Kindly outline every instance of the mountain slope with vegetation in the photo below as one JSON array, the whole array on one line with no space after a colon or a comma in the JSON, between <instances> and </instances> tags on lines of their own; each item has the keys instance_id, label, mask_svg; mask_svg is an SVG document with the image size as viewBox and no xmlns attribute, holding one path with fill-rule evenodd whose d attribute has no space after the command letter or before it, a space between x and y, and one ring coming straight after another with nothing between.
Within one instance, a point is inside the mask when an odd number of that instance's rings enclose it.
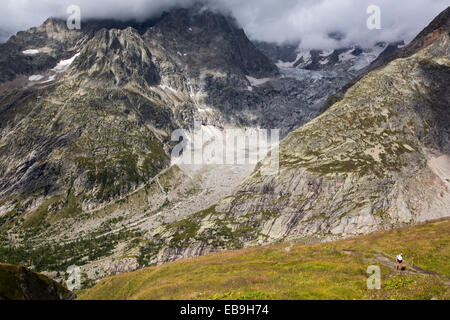
<instances>
[{"instance_id":1,"label":"mountain slope with vegetation","mask_svg":"<svg viewBox=\"0 0 450 320\"><path fill-rule=\"evenodd\" d=\"M156 267L151 267L105 279L91 289L81 292L79 299L275 299L450 299L450 269L448 263L450 256L450 220L441 220L417 226L322 244L287 243L220 253L175 262ZM369 265L378 265L381 269L381 290L367 290L366 280L370 276L366 272ZM400 273L393 270L394 258L400 251L404 254L406 270Z\"/></svg>"},{"instance_id":2,"label":"mountain slope with vegetation","mask_svg":"<svg viewBox=\"0 0 450 320\"><path fill-rule=\"evenodd\" d=\"M25 267L6 264L0 264L0 300L71 300L75 298L75 295L60 284L43 275L32 272Z\"/></svg>"},{"instance_id":3,"label":"mountain slope with vegetation","mask_svg":"<svg viewBox=\"0 0 450 320\"><path fill-rule=\"evenodd\" d=\"M448 170L449 77L448 10L418 38L411 53L367 75L349 90L344 98L320 117L302 126L319 115L326 100L346 83L347 77L330 76L328 71L281 70L252 44L234 19L201 7L176 8L149 22L86 21L82 29L68 31L63 20L49 19L40 27L19 33L0 47L0 239L0 261L24 265L60 280L68 264L80 265L87 284L106 275L128 271L145 266L227 249L234 249L297 239L327 240L398 227L448 215ZM248 178L253 168L208 166L193 169L170 164L170 153L176 142L170 137L177 128L191 129L197 120L210 131L220 131L225 128L280 128L282 138L295 129L281 144L280 174L262 177L260 170L269 164L264 160Z\"/></svg>"}]
</instances>

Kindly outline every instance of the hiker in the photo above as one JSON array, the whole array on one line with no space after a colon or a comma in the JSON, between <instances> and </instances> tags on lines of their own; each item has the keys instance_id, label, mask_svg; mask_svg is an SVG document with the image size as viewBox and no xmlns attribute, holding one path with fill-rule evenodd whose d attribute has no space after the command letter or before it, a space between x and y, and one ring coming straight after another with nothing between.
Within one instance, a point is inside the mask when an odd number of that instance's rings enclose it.
<instances>
[{"instance_id":1,"label":"hiker","mask_svg":"<svg viewBox=\"0 0 450 320\"><path fill-rule=\"evenodd\" d=\"M402 269L403 255L401 252L398 256L397 254L396 269L396 270L400 270L401 271Z\"/></svg>"}]
</instances>

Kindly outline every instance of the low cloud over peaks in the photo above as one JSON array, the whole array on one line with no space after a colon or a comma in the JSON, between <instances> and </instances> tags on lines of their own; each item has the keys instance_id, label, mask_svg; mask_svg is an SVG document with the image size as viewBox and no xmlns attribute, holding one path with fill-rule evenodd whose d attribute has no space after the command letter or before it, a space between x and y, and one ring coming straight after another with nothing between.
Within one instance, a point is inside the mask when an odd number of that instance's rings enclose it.
<instances>
[{"instance_id":1,"label":"low cloud over peaks","mask_svg":"<svg viewBox=\"0 0 450 320\"><path fill-rule=\"evenodd\" d=\"M282 42L286 41L293 42L301 40L301 46L310 49L320 49L335 48L340 45L356 43L369 46L378 41L391 41L402 40L409 41L423 29L431 20L448 6L448 1L434 0L314 0L260 1L247 1L241 4L239 0L228 0L226 2L236 18L243 26L249 36L259 40ZM367 25L368 16L367 11L368 5L378 5L381 10L381 30L368 30ZM345 36L341 43L329 37L329 33L340 33Z\"/></svg>"},{"instance_id":2,"label":"low cloud over peaks","mask_svg":"<svg viewBox=\"0 0 450 320\"><path fill-rule=\"evenodd\" d=\"M379 41L391 41L404 40L408 42L418 33L437 15L448 6L448 0L284 0L280 1L268 0L205 0L211 9L233 14L251 39L281 43L301 41L301 47L308 49L327 49L352 44L370 46ZM80 6L82 19L93 18L114 18L122 20L131 19L141 20L159 15L164 11L176 6L188 7L199 1L191 0L81 0L1 0L0 5L0 38L7 33L11 34L39 25L50 16L67 17L67 7L73 4ZM381 30L368 30L366 23L369 16L366 11L369 5L378 5L381 10ZM340 41L330 38L328 34L337 32L345 36Z\"/></svg>"}]
</instances>

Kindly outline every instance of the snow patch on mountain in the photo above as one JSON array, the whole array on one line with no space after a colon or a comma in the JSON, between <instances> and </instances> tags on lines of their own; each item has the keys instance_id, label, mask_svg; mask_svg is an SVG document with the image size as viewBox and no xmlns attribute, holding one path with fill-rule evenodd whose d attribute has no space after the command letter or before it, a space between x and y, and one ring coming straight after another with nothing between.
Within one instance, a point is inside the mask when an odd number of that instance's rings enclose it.
<instances>
[{"instance_id":1,"label":"snow patch on mountain","mask_svg":"<svg viewBox=\"0 0 450 320\"><path fill-rule=\"evenodd\" d=\"M70 66L76 58L77 57L81 54L79 52L72 57L68 59L64 60L62 60L52 69L50 70L57 73L61 73L67 71Z\"/></svg>"},{"instance_id":2,"label":"snow patch on mountain","mask_svg":"<svg viewBox=\"0 0 450 320\"><path fill-rule=\"evenodd\" d=\"M23 54L26 55L34 55L39 53L40 51L37 49L30 49L22 51Z\"/></svg>"},{"instance_id":3,"label":"snow patch on mountain","mask_svg":"<svg viewBox=\"0 0 450 320\"><path fill-rule=\"evenodd\" d=\"M31 81L38 81L44 78L44 76L40 75L33 75L29 77L28 80Z\"/></svg>"},{"instance_id":4,"label":"snow patch on mountain","mask_svg":"<svg viewBox=\"0 0 450 320\"><path fill-rule=\"evenodd\" d=\"M43 84L51 82L55 80L56 79L56 75L52 75L46 80L39 83L42 84Z\"/></svg>"},{"instance_id":5,"label":"snow patch on mountain","mask_svg":"<svg viewBox=\"0 0 450 320\"><path fill-rule=\"evenodd\" d=\"M300 67L309 64L311 61L311 52L309 51L302 51L297 53L297 55L296 59L292 62L285 62L279 59L277 63L276 62L277 67L282 68L292 68L296 66Z\"/></svg>"},{"instance_id":6,"label":"snow patch on mountain","mask_svg":"<svg viewBox=\"0 0 450 320\"><path fill-rule=\"evenodd\" d=\"M368 66L374 61L376 60L381 53L385 50L387 45L385 44L381 44L383 45L378 45L373 48L369 50L364 50L360 55L355 57L353 60L353 66L348 70L351 71L358 71Z\"/></svg>"},{"instance_id":7,"label":"snow patch on mountain","mask_svg":"<svg viewBox=\"0 0 450 320\"><path fill-rule=\"evenodd\" d=\"M161 84L158 86L163 90L169 90L174 93L178 93L176 92L178 91L173 88L167 85Z\"/></svg>"},{"instance_id":8,"label":"snow patch on mountain","mask_svg":"<svg viewBox=\"0 0 450 320\"><path fill-rule=\"evenodd\" d=\"M355 56L351 53L355 51L354 50L353 48L345 52L340 54L339 57L339 62L344 62L349 61L355 58Z\"/></svg>"},{"instance_id":9,"label":"snow patch on mountain","mask_svg":"<svg viewBox=\"0 0 450 320\"><path fill-rule=\"evenodd\" d=\"M333 49L329 50L326 50L321 52L320 55L322 57L327 57L331 55L334 51Z\"/></svg>"},{"instance_id":10,"label":"snow patch on mountain","mask_svg":"<svg viewBox=\"0 0 450 320\"><path fill-rule=\"evenodd\" d=\"M258 87L271 80L273 80L273 78L264 78L258 79L250 76L246 76L252 87L253 86Z\"/></svg>"}]
</instances>

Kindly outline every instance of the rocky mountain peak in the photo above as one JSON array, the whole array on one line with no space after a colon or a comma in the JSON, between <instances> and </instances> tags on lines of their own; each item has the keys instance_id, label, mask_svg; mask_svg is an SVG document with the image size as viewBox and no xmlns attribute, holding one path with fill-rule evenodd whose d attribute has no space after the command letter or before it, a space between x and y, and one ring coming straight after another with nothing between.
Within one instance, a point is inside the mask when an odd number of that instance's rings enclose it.
<instances>
[{"instance_id":1,"label":"rocky mountain peak","mask_svg":"<svg viewBox=\"0 0 450 320\"><path fill-rule=\"evenodd\" d=\"M194 7L189 9L176 9L164 14L159 22L153 27L148 29L144 37L151 42L157 42L178 55L196 72L203 68L220 69L226 72L241 73L259 78L274 76L278 75L278 68L250 42L245 33L237 24L234 18L203 8Z\"/></svg>"},{"instance_id":2,"label":"rocky mountain peak","mask_svg":"<svg viewBox=\"0 0 450 320\"><path fill-rule=\"evenodd\" d=\"M133 81L141 85L154 85L159 83L159 76L155 66L152 61L152 56L150 51L137 31L132 26L122 30L116 29L102 29L96 33L94 37L88 42L72 65L71 74L74 75L85 72L90 80L101 78L116 85L123 85L129 82Z\"/></svg>"},{"instance_id":3,"label":"rocky mountain peak","mask_svg":"<svg viewBox=\"0 0 450 320\"><path fill-rule=\"evenodd\" d=\"M409 44L399 53L399 57L404 57L409 56L426 47L431 44L443 34L450 35L450 5L447 9L442 12L423 30L416 37L413 41Z\"/></svg>"}]
</instances>

